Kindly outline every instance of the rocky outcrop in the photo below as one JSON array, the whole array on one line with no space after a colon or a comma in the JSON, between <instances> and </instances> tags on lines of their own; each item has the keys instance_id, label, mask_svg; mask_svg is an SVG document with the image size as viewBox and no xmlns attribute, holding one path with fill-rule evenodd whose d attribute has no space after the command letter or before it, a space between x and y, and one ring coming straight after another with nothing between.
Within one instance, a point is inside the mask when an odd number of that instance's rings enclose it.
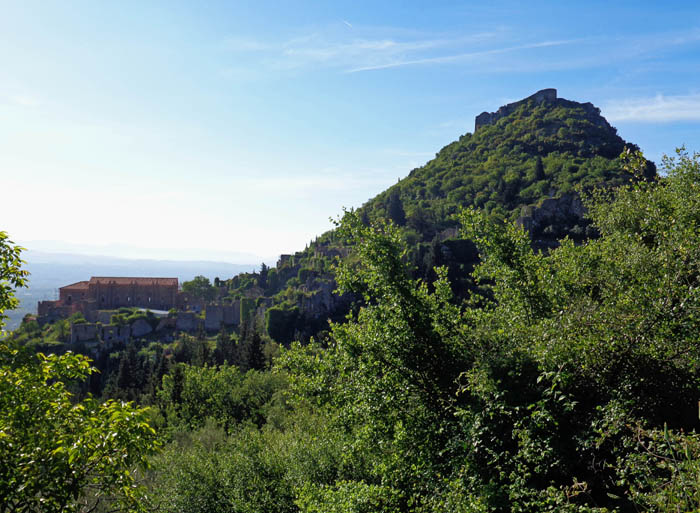
<instances>
[{"instance_id":1,"label":"rocky outcrop","mask_svg":"<svg viewBox=\"0 0 700 513\"><path fill-rule=\"evenodd\" d=\"M153 329L149 322L143 319L137 319L131 326L131 336L136 337L142 337L147 335L153 332Z\"/></svg>"},{"instance_id":2,"label":"rocky outcrop","mask_svg":"<svg viewBox=\"0 0 700 513\"><path fill-rule=\"evenodd\" d=\"M543 200L538 206L528 206L523 208L522 215L517 219L517 223L530 233L534 247L540 249L552 248L557 246L559 240L567 236L578 242L592 235L589 221L585 217L586 209L577 193L569 193L556 198L550 198Z\"/></svg>"},{"instance_id":3,"label":"rocky outcrop","mask_svg":"<svg viewBox=\"0 0 700 513\"><path fill-rule=\"evenodd\" d=\"M483 112L475 118L475 132L480 128L484 126L493 124L502 118L511 114L521 105L530 101L537 103L552 102L557 99L557 90L552 88L543 89L524 99L501 107L495 112Z\"/></svg>"}]
</instances>

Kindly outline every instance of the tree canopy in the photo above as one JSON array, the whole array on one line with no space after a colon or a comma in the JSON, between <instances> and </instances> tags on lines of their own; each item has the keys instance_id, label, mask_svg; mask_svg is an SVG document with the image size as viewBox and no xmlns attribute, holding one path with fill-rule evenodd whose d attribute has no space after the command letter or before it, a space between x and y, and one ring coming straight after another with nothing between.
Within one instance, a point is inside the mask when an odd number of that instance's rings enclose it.
<instances>
[{"instance_id":1,"label":"tree canopy","mask_svg":"<svg viewBox=\"0 0 700 513\"><path fill-rule=\"evenodd\" d=\"M297 401L315 404L329 414L334 428L349 434L342 477L333 483L309 483L300 496L301 511L357 511L358 496L376 506L371 511L695 511L700 505L700 441L696 435L700 353L697 343L700 273L700 159L680 152L678 158L665 160L667 178L594 191L588 197L589 216L602 237L578 245L567 239L549 253L533 252L530 239L518 224L494 221L473 208L460 213L463 234L476 242L482 259L473 276L479 285L465 304L452 299L444 270L439 271L434 292L412 278L401 257L406 253L397 229L388 224L368 228L355 213L346 214L339 231L354 241L358 259L339 268L339 283L363 295L364 304L348 323L333 325L330 348L318 353L298 345L284 356ZM644 172L645 160L628 152L625 162L631 171Z\"/></svg>"},{"instance_id":2,"label":"tree canopy","mask_svg":"<svg viewBox=\"0 0 700 513\"><path fill-rule=\"evenodd\" d=\"M60 356L35 353L8 340L0 340L0 511L53 512L94 511L98 505L107 505L110 511L133 510L143 508L142 487L137 485L135 473L157 446L155 432L148 422L148 411L128 403L110 401L100 403L90 397L78 402L70 390L71 384L85 379L94 371L88 358L68 352ZM27 273L21 269L20 248L12 244L4 233L0 231L0 315L8 308L14 306L13 287L25 285Z\"/></svg>"},{"instance_id":3,"label":"tree canopy","mask_svg":"<svg viewBox=\"0 0 700 513\"><path fill-rule=\"evenodd\" d=\"M190 280L182 283L182 290L187 293L197 298L204 300L211 300L215 298L217 293L217 288L211 284L210 280L204 276L199 275Z\"/></svg>"}]
</instances>

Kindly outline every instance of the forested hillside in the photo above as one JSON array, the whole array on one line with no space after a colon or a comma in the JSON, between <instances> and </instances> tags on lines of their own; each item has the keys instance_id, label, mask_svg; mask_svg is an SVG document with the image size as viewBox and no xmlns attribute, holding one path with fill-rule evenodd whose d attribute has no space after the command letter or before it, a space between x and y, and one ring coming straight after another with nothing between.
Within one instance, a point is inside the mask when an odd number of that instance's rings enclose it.
<instances>
[{"instance_id":1,"label":"forested hillside","mask_svg":"<svg viewBox=\"0 0 700 513\"><path fill-rule=\"evenodd\" d=\"M578 245L568 238L548 252L533 250L530 236L517 223L496 221L484 212L469 207L457 213L461 235L475 242L481 260L471 277L478 285L464 301L454 296L446 268L438 268L432 287L412 276L404 233L394 224L365 225L358 213L346 213L334 236L354 251L335 271L339 287L364 301L345 321L333 324L323 343L295 344L266 360L243 348L251 333L210 342L203 338L179 341L179 353L172 348L141 354L150 365L161 361L156 378L129 392L141 368L125 358L113 394L131 393L148 411L117 401L102 402L81 394L81 383L94 374L82 356L37 354L12 339L0 344L0 503L19 511L109 511L366 513L433 512L662 512L697 511L700 506L700 440L697 435L700 350L695 336L700 328L700 156L683 154L666 161L664 178L590 190L583 199L598 237ZM18 252L2 235L0 272L4 283L23 284ZM629 153L621 164L643 176L647 161ZM14 306L9 288L0 290L0 310ZM262 370L229 363L243 353Z\"/></svg>"},{"instance_id":2,"label":"forested hillside","mask_svg":"<svg viewBox=\"0 0 700 513\"><path fill-rule=\"evenodd\" d=\"M407 256L412 276L431 282L436 278L432 268L443 265L448 268L454 293L463 298L474 285L468 276L478 258L474 244L458 236L456 214L464 207L478 208L494 221L517 221L529 231L534 246L541 249L557 246L559 239L566 237L579 242L596 235L585 215L578 193L594 186L612 187L656 176L655 165L647 160L639 176L630 175L619 159L624 150L635 151L638 147L623 140L592 104L559 99L538 101L531 97L511 105L512 112L490 125L483 126L473 134L468 133L441 149L432 160L362 206L357 212L365 225L391 219L407 242ZM260 328L278 342L287 344L294 339L306 339L327 329L327 319L341 320L348 311L353 295L333 295L336 285L330 266L336 259L349 257L349 247L331 230L312 242L305 250L281 258L276 267L262 269L260 273L242 274L220 284L231 298L245 297L259 305L266 298L271 298L274 305L260 322Z\"/></svg>"},{"instance_id":3,"label":"forested hillside","mask_svg":"<svg viewBox=\"0 0 700 513\"><path fill-rule=\"evenodd\" d=\"M520 103L506 116L444 148L433 161L338 221L338 226L295 255L283 256L277 266L210 283L204 278L192 281L208 294L240 298L244 321L239 330L177 335L168 341L145 336L107 350L67 343L72 319L42 326L27 321L0 345L0 504L27 511L299 512L303 513L526 512L696 511L700 506L700 440L697 435L700 350L695 339L700 325L700 155L680 154L664 161L664 175L621 139L591 105L557 100ZM0 311L15 306L10 289L26 282L17 249L1 234ZM157 322L151 313L124 308L113 316L113 323ZM73 350L94 356L94 368Z\"/></svg>"}]
</instances>

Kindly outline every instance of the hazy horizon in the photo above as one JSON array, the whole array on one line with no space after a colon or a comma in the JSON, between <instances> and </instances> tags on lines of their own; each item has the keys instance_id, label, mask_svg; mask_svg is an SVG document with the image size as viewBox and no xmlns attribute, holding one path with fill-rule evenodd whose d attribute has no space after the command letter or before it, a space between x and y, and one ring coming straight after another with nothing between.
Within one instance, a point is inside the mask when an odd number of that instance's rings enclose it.
<instances>
[{"instance_id":1,"label":"hazy horizon","mask_svg":"<svg viewBox=\"0 0 700 513\"><path fill-rule=\"evenodd\" d=\"M595 104L626 140L638 144L654 162L684 143L692 152L700 139L700 5L696 2L588 2L584 4L506 1L494 3L411 2L256 3L124 2L115 3L36 1L4 4L0 27L0 116L0 176L3 186L0 227L15 241L64 241L67 245L104 247L130 258L235 258L238 254L270 257L303 249L307 243L333 227L329 219L341 215L343 207L357 207L432 158L444 146L472 130L475 116L549 87L557 88L560 97Z\"/></svg>"},{"instance_id":2,"label":"hazy horizon","mask_svg":"<svg viewBox=\"0 0 700 513\"><path fill-rule=\"evenodd\" d=\"M89 257L140 260L197 262L209 262L258 265L263 262L268 265L278 259L279 255L270 255L264 256L251 253L237 252L229 252L217 250L208 250L204 248L148 248L132 246L121 244L88 244L72 243L58 240L24 241L20 239L13 241L24 248L24 255L34 253L58 255L63 254Z\"/></svg>"},{"instance_id":3,"label":"hazy horizon","mask_svg":"<svg viewBox=\"0 0 700 513\"><path fill-rule=\"evenodd\" d=\"M58 299L58 288L80 281L89 280L91 276L175 277L182 281L190 280L198 275L203 275L213 282L215 278L228 279L240 273L259 270L262 261L254 261L237 263L205 260L181 260L130 258L123 258L112 255L94 255L71 253L38 251L29 249L21 254L26 263L23 267L30 272L28 287L16 289L15 294L20 302L19 307L6 313L9 317L4 330L12 330L18 327L23 317L28 313L36 314L38 301ZM269 266L275 261L265 261Z\"/></svg>"}]
</instances>

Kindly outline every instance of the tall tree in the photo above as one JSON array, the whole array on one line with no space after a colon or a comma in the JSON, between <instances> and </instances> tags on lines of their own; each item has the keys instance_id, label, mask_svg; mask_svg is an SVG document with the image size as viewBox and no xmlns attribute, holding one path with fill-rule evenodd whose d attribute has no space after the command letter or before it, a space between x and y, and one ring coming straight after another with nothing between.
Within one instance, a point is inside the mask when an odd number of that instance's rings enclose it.
<instances>
[{"instance_id":1,"label":"tall tree","mask_svg":"<svg viewBox=\"0 0 700 513\"><path fill-rule=\"evenodd\" d=\"M400 226L404 226L406 223L406 216L402 200L398 191L394 190L389 197L387 211L389 217L396 225Z\"/></svg>"},{"instance_id":2,"label":"tall tree","mask_svg":"<svg viewBox=\"0 0 700 513\"><path fill-rule=\"evenodd\" d=\"M217 288L212 285L209 279L201 275L197 275L192 280L183 282L182 287L183 291L197 298L204 300L211 300L215 298L217 293Z\"/></svg>"},{"instance_id":3,"label":"tall tree","mask_svg":"<svg viewBox=\"0 0 700 513\"><path fill-rule=\"evenodd\" d=\"M536 158L535 167L534 180L536 181L540 181L545 179L545 175L544 168L541 156L537 156Z\"/></svg>"}]
</instances>

